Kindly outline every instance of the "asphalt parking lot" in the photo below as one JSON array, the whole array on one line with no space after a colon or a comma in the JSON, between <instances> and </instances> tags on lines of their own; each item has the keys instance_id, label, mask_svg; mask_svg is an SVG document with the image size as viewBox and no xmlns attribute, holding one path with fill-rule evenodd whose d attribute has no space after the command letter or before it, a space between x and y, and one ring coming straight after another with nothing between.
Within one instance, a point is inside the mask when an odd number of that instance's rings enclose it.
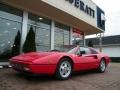
<instances>
[{"instance_id":1,"label":"asphalt parking lot","mask_svg":"<svg viewBox=\"0 0 120 90\"><path fill-rule=\"evenodd\" d=\"M111 63L108 67L106 72L104 73L98 73L94 71L84 72L79 73L72 75L72 76L69 80L61 81L57 80L52 77L48 76L45 76L27 77L16 72L10 68L6 69L0 69L0 90L120 90L120 63Z\"/></svg>"}]
</instances>

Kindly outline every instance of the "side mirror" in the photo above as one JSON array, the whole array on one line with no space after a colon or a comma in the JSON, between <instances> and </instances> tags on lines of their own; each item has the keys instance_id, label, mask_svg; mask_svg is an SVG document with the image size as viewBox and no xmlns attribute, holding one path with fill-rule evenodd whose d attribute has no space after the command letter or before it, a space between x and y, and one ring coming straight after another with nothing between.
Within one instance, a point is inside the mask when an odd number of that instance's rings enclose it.
<instances>
[{"instance_id":1,"label":"side mirror","mask_svg":"<svg viewBox=\"0 0 120 90\"><path fill-rule=\"evenodd\" d=\"M85 54L85 51L80 51L81 56L83 54Z\"/></svg>"}]
</instances>

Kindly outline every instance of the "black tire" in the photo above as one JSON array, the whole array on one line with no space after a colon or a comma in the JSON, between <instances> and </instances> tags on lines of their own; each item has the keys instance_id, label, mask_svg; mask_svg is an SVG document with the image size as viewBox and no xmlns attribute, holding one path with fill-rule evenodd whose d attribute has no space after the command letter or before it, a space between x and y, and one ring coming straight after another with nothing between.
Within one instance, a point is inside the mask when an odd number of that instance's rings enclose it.
<instances>
[{"instance_id":1,"label":"black tire","mask_svg":"<svg viewBox=\"0 0 120 90\"><path fill-rule=\"evenodd\" d=\"M72 69L72 64L70 60L66 58L63 58L58 64L56 71L56 74L55 75L57 79L61 80L65 80L69 79L70 75L71 77ZM63 75L64 72L65 75ZM65 66L63 65L66 64ZM66 67L66 65L67 65L67 66Z\"/></svg>"},{"instance_id":2,"label":"black tire","mask_svg":"<svg viewBox=\"0 0 120 90\"><path fill-rule=\"evenodd\" d=\"M104 59L103 58L100 62L99 69L98 67L98 72L103 73L105 72L106 68L106 63Z\"/></svg>"}]
</instances>

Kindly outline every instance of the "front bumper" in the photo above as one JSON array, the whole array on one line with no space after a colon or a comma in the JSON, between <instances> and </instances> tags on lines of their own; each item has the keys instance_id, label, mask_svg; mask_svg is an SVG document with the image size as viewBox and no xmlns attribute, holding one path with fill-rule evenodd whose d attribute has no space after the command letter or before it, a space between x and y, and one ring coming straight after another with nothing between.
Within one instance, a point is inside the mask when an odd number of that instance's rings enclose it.
<instances>
[{"instance_id":1,"label":"front bumper","mask_svg":"<svg viewBox=\"0 0 120 90\"><path fill-rule=\"evenodd\" d=\"M29 64L23 63L11 62L11 65L13 69L19 72L23 72L37 74L54 74L56 69L57 65L51 64L47 65L49 64Z\"/></svg>"}]
</instances>

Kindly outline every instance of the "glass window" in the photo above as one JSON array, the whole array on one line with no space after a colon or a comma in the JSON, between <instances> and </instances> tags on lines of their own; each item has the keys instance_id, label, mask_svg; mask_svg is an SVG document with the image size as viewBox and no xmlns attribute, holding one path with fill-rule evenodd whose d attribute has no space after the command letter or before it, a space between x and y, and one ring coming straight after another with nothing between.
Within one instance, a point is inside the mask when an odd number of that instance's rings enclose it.
<instances>
[{"instance_id":1,"label":"glass window","mask_svg":"<svg viewBox=\"0 0 120 90\"><path fill-rule=\"evenodd\" d=\"M66 45L70 45L70 27L67 26L56 22L55 25L55 42L54 40L55 45L55 49L64 51L64 46Z\"/></svg>"},{"instance_id":2,"label":"glass window","mask_svg":"<svg viewBox=\"0 0 120 90\"><path fill-rule=\"evenodd\" d=\"M95 50L91 48L89 48L91 52L91 54L97 54L99 53Z\"/></svg>"},{"instance_id":3,"label":"glass window","mask_svg":"<svg viewBox=\"0 0 120 90\"><path fill-rule=\"evenodd\" d=\"M28 22L28 24L37 26L42 28L49 29L50 29L51 25L51 21L40 16L39 16L29 13L28 19L29 17Z\"/></svg>"},{"instance_id":4,"label":"glass window","mask_svg":"<svg viewBox=\"0 0 120 90\"><path fill-rule=\"evenodd\" d=\"M85 51L85 54L91 54L91 50L90 52L89 48L80 47L80 52L83 51Z\"/></svg>"},{"instance_id":5,"label":"glass window","mask_svg":"<svg viewBox=\"0 0 120 90\"><path fill-rule=\"evenodd\" d=\"M20 22L22 22L22 17L21 17L23 13L23 12L15 8L5 5L0 3L0 17L12 20Z\"/></svg>"},{"instance_id":6,"label":"glass window","mask_svg":"<svg viewBox=\"0 0 120 90\"><path fill-rule=\"evenodd\" d=\"M9 61L7 60L11 57L19 54L20 48L21 33L22 21L22 11L18 10L8 6L1 4L0 5L0 62L5 61ZM13 18L14 20L14 21L12 20Z\"/></svg>"},{"instance_id":7,"label":"glass window","mask_svg":"<svg viewBox=\"0 0 120 90\"><path fill-rule=\"evenodd\" d=\"M91 50L90 52L89 48L85 48L85 53L87 54L91 54Z\"/></svg>"},{"instance_id":8,"label":"glass window","mask_svg":"<svg viewBox=\"0 0 120 90\"><path fill-rule=\"evenodd\" d=\"M35 39L36 47L37 51L43 51L50 50L50 33L51 25L51 21L42 17L35 15L34 15L30 13L29 13L28 28L28 33L30 29L30 27L32 27L35 33Z\"/></svg>"}]
</instances>

